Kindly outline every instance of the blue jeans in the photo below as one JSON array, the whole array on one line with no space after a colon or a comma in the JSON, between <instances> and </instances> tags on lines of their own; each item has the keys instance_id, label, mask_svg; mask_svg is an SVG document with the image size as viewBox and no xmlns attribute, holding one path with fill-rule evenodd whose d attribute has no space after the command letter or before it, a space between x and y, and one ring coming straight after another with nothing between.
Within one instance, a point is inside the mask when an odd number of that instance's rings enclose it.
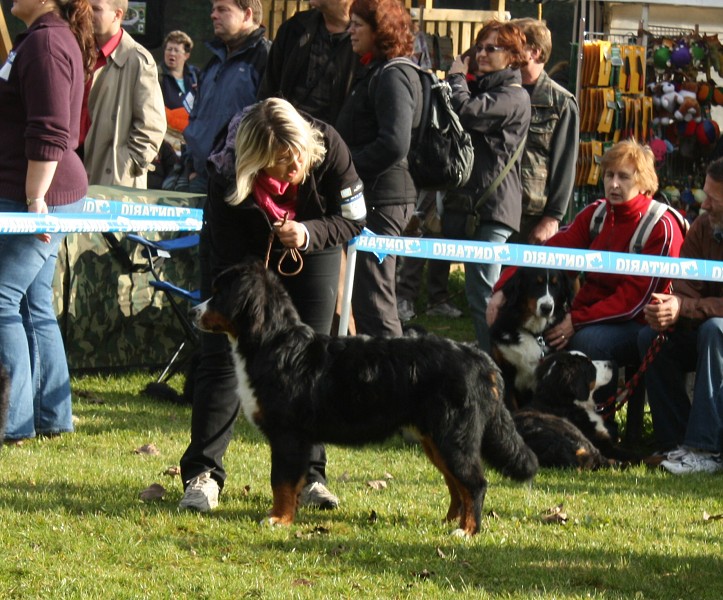
<instances>
[{"instance_id":1,"label":"blue jeans","mask_svg":"<svg viewBox=\"0 0 723 600\"><path fill-rule=\"evenodd\" d=\"M716 452L723 450L723 318L709 318L696 328L687 326L679 322L647 370L645 378L656 440L663 449L683 445L707 451ZM644 355L657 333L646 326L638 337L640 355ZM685 374L692 371L696 372L692 403L687 395Z\"/></svg>"},{"instance_id":2,"label":"blue jeans","mask_svg":"<svg viewBox=\"0 0 723 600\"><path fill-rule=\"evenodd\" d=\"M58 250L66 234L52 234L50 243L42 242L32 235L0 235L0 359L10 374L11 380L10 404L5 439L20 439L33 437L37 434L49 435L73 431L70 385L67 362L63 342L52 302L52 285ZM0 198L0 212L24 212L23 204ZM83 200L68 205L48 208L50 213L81 212Z\"/></svg>"},{"instance_id":3,"label":"blue jeans","mask_svg":"<svg viewBox=\"0 0 723 600\"><path fill-rule=\"evenodd\" d=\"M491 297L493 287L499 278L502 265L494 263L487 264L471 263L464 263L466 295L478 342L481 349L489 353L491 349L490 335L486 320L486 314L487 306ZM512 229L500 223L490 221L481 223L472 239L476 241L495 243L505 243L513 233Z\"/></svg>"}]
</instances>

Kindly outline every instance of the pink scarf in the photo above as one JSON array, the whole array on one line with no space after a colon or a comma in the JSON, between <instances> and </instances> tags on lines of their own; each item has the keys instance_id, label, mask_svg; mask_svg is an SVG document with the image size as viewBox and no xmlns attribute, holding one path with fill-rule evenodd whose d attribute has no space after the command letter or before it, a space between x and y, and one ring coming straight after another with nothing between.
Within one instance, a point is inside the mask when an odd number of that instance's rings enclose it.
<instances>
[{"instance_id":1,"label":"pink scarf","mask_svg":"<svg viewBox=\"0 0 723 600\"><path fill-rule=\"evenodd\" d=\"M258 205L267 215L272 223L283 220L285 215L290 219L294 219L296 215L297 195L298 186L274 179L261 170L257 175L254 184L252 193Z\"/></svg>"}]
</instances>

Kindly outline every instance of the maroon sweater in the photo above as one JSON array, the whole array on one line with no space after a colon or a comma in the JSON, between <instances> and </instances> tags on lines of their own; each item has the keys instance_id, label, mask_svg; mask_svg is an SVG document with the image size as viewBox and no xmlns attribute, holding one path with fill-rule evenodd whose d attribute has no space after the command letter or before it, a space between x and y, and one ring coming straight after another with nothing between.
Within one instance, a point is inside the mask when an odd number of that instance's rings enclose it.
<instances>
[{"instance_id":1,"label":"maroon sweater","mask_svg":"<svg viewBox=\"0 0 723 600\"><path fill-rule=\"evenodd\" d=\"M0 197L16 200L21 204L17 211L26 211L25 182L28 160L45 161L58 161L58 166L45 200L49 206L69 204L84 197L87 192L87 177L82 162L74 151L78 144L79 124L84 85L84 76L80 49L66 21L54 13L49 13L37 19L28 30L18 35L8 61L13 60L8 73L7 62L0 72Z\"/></svg>"}]
</instances>

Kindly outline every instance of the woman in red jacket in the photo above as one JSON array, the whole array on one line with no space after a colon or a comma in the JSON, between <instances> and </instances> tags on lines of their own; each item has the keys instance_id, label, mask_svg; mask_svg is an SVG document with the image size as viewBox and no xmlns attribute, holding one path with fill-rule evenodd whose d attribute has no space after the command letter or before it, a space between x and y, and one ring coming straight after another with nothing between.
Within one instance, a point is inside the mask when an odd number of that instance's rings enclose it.
<instances>
[{"instance_id":1,"label":"woman in red jacket","mask_svg":"<svg viewBox=\"0 0 723 600\"><path fill-rule=\"evenodd\" d=\"M545 333L546 342L555 349L579 350L594 359L613 360L619 365L634 364L639 360L636 341L638 332L645 324L643 309L650 301L654 292L668 293L671 288L671 280L667 278L598 273L585 273L584 281L572 303L570 311L562 322ZM652 150L632 140L625 140L611 147L603 156L601 166L606 199L598 201L583 209L568 226L549 239L546 245L551 246L618 252L629 252L630 241L658 188L658 182ZM678 220L667 210L654 227L642 250L642 254L678 257L684 235ZM604 224L597 235L591 234L591 221L596 208L602 202L606 204ZM487 314L487 322L493 322L500 303L504 301L502 292L496 291ZM495 288L499 290L513 270L507 268Z\"/></svg>"}]
</instances>

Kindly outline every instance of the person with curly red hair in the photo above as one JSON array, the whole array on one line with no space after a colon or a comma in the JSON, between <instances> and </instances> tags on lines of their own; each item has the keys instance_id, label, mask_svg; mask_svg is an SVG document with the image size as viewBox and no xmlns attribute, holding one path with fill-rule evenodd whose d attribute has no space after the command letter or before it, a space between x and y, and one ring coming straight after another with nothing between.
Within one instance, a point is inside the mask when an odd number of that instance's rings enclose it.
<instances>
[{"instance_id":1,"label":"person with curly red hair","mask_svg":"<svg viewBox=\"0 0 723 600\"><path fill-rule=\"evenodd\" d=\"M411 144L412 130L421 118L421 82L413 64L386 65L392 58L412 56L413 36L410 14L399 0L353 0L350 9L350 33L352 48L360 57L363 68L359 70L354 86L339 115L337 129L350 148L355 167L364 184L367 207L367 227L376 234L397 236L402 233L413 212L417 196L417 191L408 169L407 156ZM360 253L357 257L356 273L352 298L352 306L358 333L379 336L401 336L402 330L397 310L395 287L396 256L387 256L380 264L372 253Z\"/></svg>"}]
</instances>

